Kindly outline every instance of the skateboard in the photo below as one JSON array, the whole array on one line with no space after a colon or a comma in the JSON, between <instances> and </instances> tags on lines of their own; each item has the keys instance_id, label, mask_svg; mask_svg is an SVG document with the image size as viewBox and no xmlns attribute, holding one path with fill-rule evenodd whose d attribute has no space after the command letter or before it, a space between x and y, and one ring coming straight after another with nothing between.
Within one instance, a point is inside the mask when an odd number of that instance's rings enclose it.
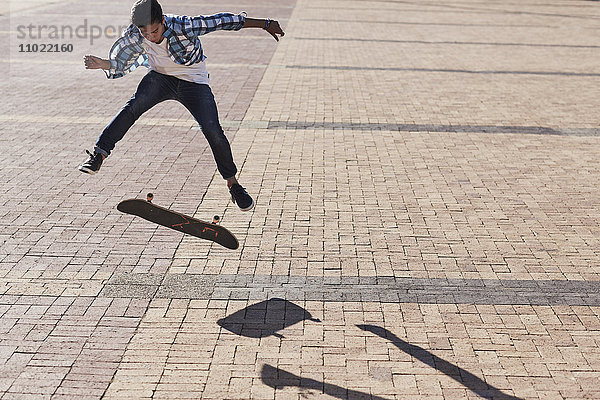
<instances>
[{"instance_id":1,"label":"skateboard","mask_svg":"<svg viewBox=\"0 0 600 400\"><path fill-rule=\"evenodd\" d=\"M221 221L218 215L214 217L212 223L206 222L165 208L152 203L153 198L153 194L149 193L146 200L140 199L130 199L122 201L118 204L117 209L122 212L140 217L149 221L184 233L215 242L227 248L236 250L239 246L238 240L229 230L217 224Z\"/></svg>"}]
</instances>

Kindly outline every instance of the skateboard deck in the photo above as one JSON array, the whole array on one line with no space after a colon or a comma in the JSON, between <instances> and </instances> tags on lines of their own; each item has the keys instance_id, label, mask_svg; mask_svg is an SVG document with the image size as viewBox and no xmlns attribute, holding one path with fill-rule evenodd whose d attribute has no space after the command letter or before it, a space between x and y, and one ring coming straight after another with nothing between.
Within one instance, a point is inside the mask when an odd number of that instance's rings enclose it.
<instances>
[{"instance_id":1,"label":"skateboard deck","mask_svg":"<svg viewBox=\"0 0 600 400\"><path fill-rule=\"evenodd\" d=\"M130 199L122 201L118 204L117 209L121 212L137 216L152 222L180 232L215 242L229 249L237 249L239 245L238 241L234 235L227 229L217 224L219 217L215 216L212 223L200 220L156 205L151 202L153 196L149 193L148 200L136 199Z\"/></svg>"}]
</instances>

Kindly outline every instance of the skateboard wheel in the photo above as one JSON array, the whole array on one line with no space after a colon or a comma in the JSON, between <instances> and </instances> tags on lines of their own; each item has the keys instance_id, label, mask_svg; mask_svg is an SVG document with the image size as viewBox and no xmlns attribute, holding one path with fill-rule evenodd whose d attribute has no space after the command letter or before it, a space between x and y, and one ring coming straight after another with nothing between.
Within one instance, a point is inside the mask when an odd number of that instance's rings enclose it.
<instances>
[{"instance_id":1,"label":"skateboard wheel","mask_svg":"<svg viewBox=\"0 0 600 400\"><path fill-rule=\"evenodd\" d=\"M148 193L147 196L146 200L149 202L153 202L152 201L154 197L155 196L151 193Z\"/></svg>"},{"instance_id":2,"label":"skateboard wheel","mask_svg":"<svg viewBox=\"0 0 600 400\"><path fill-rule=\"evenodd\" d=\"M218 224L220 220L220 217L217 215L216 214L213 218L213 219L212 223L214 224Z\"/></svg>"}]
</instances>

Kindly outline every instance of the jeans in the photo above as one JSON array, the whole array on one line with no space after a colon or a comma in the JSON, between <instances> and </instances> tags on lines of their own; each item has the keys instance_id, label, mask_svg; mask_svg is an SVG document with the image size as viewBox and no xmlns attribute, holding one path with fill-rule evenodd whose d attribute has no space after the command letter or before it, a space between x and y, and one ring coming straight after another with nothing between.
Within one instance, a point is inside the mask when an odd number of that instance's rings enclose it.
<instances>
[{"instance_id":1,"label":"jeans","mask_svg":"<svg viewBox=\"0 0 600 400\"><path fill-rule=\"evenodd\" d=\"M237 169L234 163L230 146L218 119L218 112L212 91L208 85L185 81L172 76L161 74L155 71L150 71L144 77L139 84L136 92L103 131L98 138L96 143L95 152L108 156L118 142L141 115L159 103L168 100L177 100L188 109L194 118L200 125L213 153L219 172L225 180L236 176Z\"/></svg>"}]
</instances>

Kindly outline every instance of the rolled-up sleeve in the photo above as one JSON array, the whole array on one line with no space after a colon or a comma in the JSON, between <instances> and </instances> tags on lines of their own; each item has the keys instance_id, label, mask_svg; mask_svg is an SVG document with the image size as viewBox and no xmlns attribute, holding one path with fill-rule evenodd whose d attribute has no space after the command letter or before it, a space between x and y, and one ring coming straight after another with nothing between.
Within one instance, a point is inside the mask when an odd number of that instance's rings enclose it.
<instances>
[{"instance_id":1,"label":"rolled-up sleeve","mask_svg":"<svg viewBox=\"0 0 600 400\"><path fill-rule=\"evenodd\" d=\"M113 45L109 53L110 66L110 70L105 71L107 78L114 79L121 77L132 71L141 65L145 65L146 57L141 41L141 36L134 26L130 26L123 34Z\"/></svg>"}]
</instances>

